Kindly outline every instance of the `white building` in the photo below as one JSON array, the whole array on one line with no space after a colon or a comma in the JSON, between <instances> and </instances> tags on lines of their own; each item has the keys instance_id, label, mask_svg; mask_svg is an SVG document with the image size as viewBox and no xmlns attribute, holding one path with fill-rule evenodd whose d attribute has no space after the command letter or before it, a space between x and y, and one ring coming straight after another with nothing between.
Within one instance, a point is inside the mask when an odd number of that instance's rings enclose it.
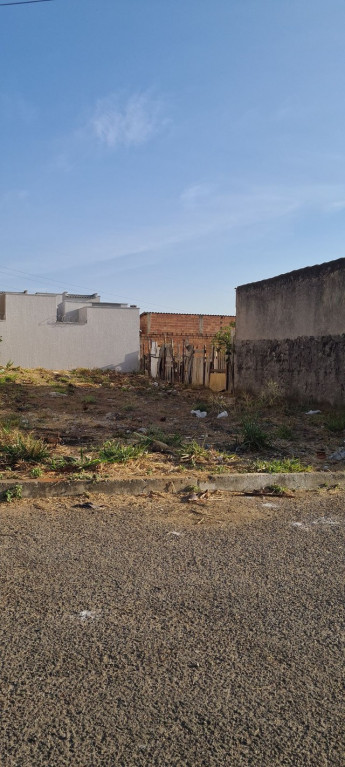
<instances>
[{"instance_id":1,"label":"white building","mask_svg":"<svg viewBox=\"0 0 345 767\"><path fill-rule=\"evenodd\" d=\"M113 369L123 372L137 371L139 364L139 308L122 304L101 302L97 294L87 295L40 293L30 294L25 293L0 292L0 335L2 339L0 346L0 365L12 360L14 364L25 368L72 369L79 367Z\"/></svg>"}]
</instances>

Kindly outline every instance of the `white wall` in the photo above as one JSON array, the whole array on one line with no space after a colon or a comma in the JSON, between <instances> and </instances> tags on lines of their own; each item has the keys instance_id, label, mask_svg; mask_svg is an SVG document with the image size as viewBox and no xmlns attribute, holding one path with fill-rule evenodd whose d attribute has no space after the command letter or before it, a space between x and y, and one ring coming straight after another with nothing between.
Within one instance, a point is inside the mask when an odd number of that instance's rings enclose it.
<instances>
[{"instance_id":1,"label":"white wall","mask_svg":"<svg viewBox=\"0 0 345 767\"><path fill-rule=\"evenodd\" d=\"M31 368L40 367L57 370L81 367L92 368L112 368L126 372L139 369L139 308L121 308L99 305L80 308L81 323L56 322L57 305L62 296L46 295L6 294L6 320L0 320L0 335L2 339L0 346L0 363L5 364L9 360L22 367Z\"/></svg>"}]
</instances>

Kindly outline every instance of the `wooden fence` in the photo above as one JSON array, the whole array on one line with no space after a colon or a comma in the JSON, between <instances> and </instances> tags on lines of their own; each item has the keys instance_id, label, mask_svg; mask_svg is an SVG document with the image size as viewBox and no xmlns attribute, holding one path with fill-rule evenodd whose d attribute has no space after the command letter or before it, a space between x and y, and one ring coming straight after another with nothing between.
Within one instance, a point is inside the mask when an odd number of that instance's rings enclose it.
<instances>
[{"instance_id":1,"label":"wooden fence","mask_svg":"<svg viewBox=\"0 0 345 767\"><path fill-rule=\"evenodd\" d=\"M202 386L208 387L216 391L233 391L233 356L218 350L215 346L198 348L189 343L183 343L174 347L173 341L159 345L153 341L146 345L146 350L142 349L141 360L141 369L152 377L171 383L183 383L187 385Z\"/></svg>"}]
</instances>

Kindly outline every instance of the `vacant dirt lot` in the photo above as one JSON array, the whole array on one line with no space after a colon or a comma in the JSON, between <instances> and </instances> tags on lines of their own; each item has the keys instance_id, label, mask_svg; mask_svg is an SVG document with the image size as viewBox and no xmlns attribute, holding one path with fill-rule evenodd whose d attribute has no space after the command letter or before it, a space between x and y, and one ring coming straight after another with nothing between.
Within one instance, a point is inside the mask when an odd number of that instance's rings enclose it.
<instances>
[{"instance_id":1,"label":"vacant dirt lot","mask_svg":"<svg viewBox=\"0 0 345 767\"><path fill-rule=\"evenodd\" d=\"M343 495L326 491L294 499L236 498L220 495L203 503L183 503L179 498L160 494L147 498L93 498L93 505L76 505L75 499L0 506L1 680L1 762L4 767L217 767L343 767L345 762L343 660L345 633L343 565L345 520Z\"/></svg>"},{"instance_id":2,"label":"vacant dirt lot","mask_svg":"<svg viewBox=\"0 0 345 767\"><path fill-rule=\"evenodd\" d=\"M319 410L310 403L289 403L281 399L272 383L258 400L246 397L236 399L227 395L215 395L208 391L169 386L152 381L141 375L124 376L113 372L91 371L59 372L19 370L10 367L0 370L1 427L0 432L0 478L20 479L31 477L54 480L59 476L96 479L134 476L180 476L196 470L207 475L235 471L302 471L312 467L316 470L344 468L344 461L331 456L344 449L345 413L324 407L321 413L305 414L311 409ZM193 409L208 413L203 419L192 414ZM217 418L224 410L229 414L223 418Z\"/></svg>"}]
</instances>

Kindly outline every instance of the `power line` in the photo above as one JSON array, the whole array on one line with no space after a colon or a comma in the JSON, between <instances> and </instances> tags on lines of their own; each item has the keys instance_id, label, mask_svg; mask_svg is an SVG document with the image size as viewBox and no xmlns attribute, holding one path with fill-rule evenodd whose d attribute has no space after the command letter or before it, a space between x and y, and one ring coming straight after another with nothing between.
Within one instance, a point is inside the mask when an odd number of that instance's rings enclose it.
<instances>
[{"instance_id":1,"label":"power line","mask_svg":"<svg viewBox=\"0 0 345 767\"><path fill-rule=\"evenodd\" d=\"M57 281L37 276L37 275L20 270L13 269L1 265L0 272L5 274L9 277L16 275L25 277L26 281L38 283L38 282L56 286L65 289L66 287L66 282L62 283ZM103 298L107 297L119 302L134 303L139 306L145 305L146 303L158 310L175 312L175 308L170 306L154 303L151 301L141 301L134 297L131 298L122 296L122 298L111 293L105 293L101 290ZM84 291L88 294L95 292L94 288L91 290L84 286L69 283L69 287L72 288Z\"/></svg>"},{"instance_id":2,"label":"power line","mask_svg":"<svg viewBox=\"0 0 345 767\"><path fill-rule=\"evenodd\" d=\"M15 0L12 2L2 2L0 3L0 7L5 6L17 5L30 4L42 2L49 2L53 0Z\"/></svg>"}]
</instances>

